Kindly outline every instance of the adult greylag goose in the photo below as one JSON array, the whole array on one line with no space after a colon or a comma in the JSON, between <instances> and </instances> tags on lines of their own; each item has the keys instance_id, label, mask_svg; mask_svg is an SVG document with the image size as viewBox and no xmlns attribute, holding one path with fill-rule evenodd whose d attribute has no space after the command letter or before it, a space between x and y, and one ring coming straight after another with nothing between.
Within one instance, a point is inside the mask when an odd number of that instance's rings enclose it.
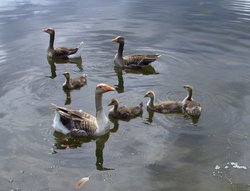
<instances>
[{"instance_id":1,"label":"adult greylag goose","mask_svg":"<svg viewBox=\"0 0 250 191\"><path fill-rule=\"evenodd\" d=\"M60 132L64 134L66 134L70 133L75 136L88 136L92 137L99 136L103 135L108 132L109 128L109 121L104 112L102 104L102 94L110 91L114 91L116 90L112 87L105 84L100 84L96 86L95 95L96 115L94 116L88 113L76 110L72 110L52 104L52 105L55 110L55 116L53 122L53 126L55 130Z\"/></svg>"},{"instance_id":2,"label":"adult greylag goose","mask_svg":"<svg viewBox=\"0 0 250 191\"><path fill-rule=\"evenodd\" d=\"M192 95L193 91L193 87L190 85L186 85L182 86L187 90L187 94L186 98L184 98L182 102L183 104L183 108L184 112L191 116L199 116L201 114L202 108L200 103L196 101L193 100Z\"/></svg>"},{"instance_id":3,"label":"adult greylag goose","mask_svg":"<svg viewBox=\"0 0 250 191\"><path fill-rule=\"evenodd\" d=\"M65 77L66 78L64 83L63 86L64 89L72 90L73 89L78 89L85 85L87 82L87 76L84 74L78 77L74 78L70 78L70 73L68 72L64 72L63 74Z\"/></svg>"},{"instance_id":4,"label":"adult greylag goose","mask_svg":"<svg viewBox=\"0 0 250 191\"><path fill-rule=\"evenodd\" d=\"M142 106L143 108L143 103L139 103L141 104L138 106L120 106L119 108L119 103L117 99L113 98L108 105L108 106L112 106L113 104L113 108L111 109L109 113L109 117L117 119L128 120L142 115L143 111Z\"/></svg>"},{"instance_id":5,"label":"adult greylag goose","mask_svg":"<svg viewBox=\"0 0 250 191\"><path fill-rule=\"evenodd\" d=\"M143 96L150 98L147 104L147 109L149 109L149 110L161 113L181 113L182 111L182 106L183 106L181 101L164 101L157 103L154 102L155 98L155 93L153 91L149 91Z\"/></svg>"},{"instance_id":6,"label":"adult greylag goose","mask_svg":"<svg viewBox=\"0 0 250 191\"><path fill-rule=\"evenodd\" d=\"M54 48L55 30L52 28L46 28L42 30L50 35L50 37L49 46L47 50L47 56L56 59L68 59L72 56L75 55L82 46L83 44L83 42L80 43L79 47L75 48L70 48L62 47ZM80 55L77 56L80 57Z\"/></svg>"},{"instance_id":7,"label":"adult greylag goose","mask_svg":"<svg viewBox=\"0 0 250 191\"><path fill-rule=\"evenodd\" d=\"M158 54L144 54L146 55L140 54L136 54L124 56L123 57L124 42L125 44L124 37L119 36L111 40L113 41L111 42L115 42L119 44L118 51L118 52L115 56L114 61L115 65L125 68L136 69L140 69L150 64L150 63L155 61L160 55Z\"/></svg>"}]
</instances>

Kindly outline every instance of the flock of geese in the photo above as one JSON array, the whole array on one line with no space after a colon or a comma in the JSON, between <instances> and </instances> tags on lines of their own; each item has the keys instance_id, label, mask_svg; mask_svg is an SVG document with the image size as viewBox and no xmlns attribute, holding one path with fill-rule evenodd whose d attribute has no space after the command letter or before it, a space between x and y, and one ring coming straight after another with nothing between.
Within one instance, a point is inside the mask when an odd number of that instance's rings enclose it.
<instances>
[{"instance_id":1,"label":"flock of geese","mask_svg":"<svg viewBox=\"0 0 250 191\"><path fill-rule=\"evenodd\" d=\"M110 125L109 120L103 109L102 98L103 94L111 91L115 91L115 89L107 84L101 83L96 86L95 93L95 97L96 115L94 116L86 112L79 110L73 110L53 104L52 105L55 111L55 116L53 122L54 129L64 134L71 134L74 136L86 136L95 137L103 135L109 131ZM181 101L171 101L169 100L155 103L155 94L152 90L147 92L144 97L150 98L147 104L147 110L162 113L183 113L191 116L200 116L202 109L200 103L192 99L193 88L189 85L185 85L184 87L187 91L187 96ZM114 58L115 65L124 69L130 69L134 70L141 69L158 59L160 55L158 54L136 54L123 56L123 51L125 42L124 37L119 36L111 40L119 44L118 51ZM141 116L143 112L143 104L141 103L137 106L119 106L119 101L113 98L108 105L113 106L109 113L109 118L112 118L124 120L129 120L138 116ZM55 30L52 28L46 28L42 30L50 35L49 46L47 50L47 57L53 59L68 59L79 51L79 48L70 48L62 47L54 48ZM82 75L76 78L71 78L70 73L68 72L63 73L66 79L63 85L64 89L72 90L73 89L78 89L85 85L87 81L87 75Z\"/></svg>"}]
</instances>

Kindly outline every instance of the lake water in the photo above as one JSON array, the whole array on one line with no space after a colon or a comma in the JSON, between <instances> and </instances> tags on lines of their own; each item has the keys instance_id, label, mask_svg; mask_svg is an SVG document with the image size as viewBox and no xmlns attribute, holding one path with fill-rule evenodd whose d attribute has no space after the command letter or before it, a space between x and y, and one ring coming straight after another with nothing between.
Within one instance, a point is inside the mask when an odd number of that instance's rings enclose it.
<instances>
[{"instance_id":1,"label":"lake water","mask_svg":"<svg viewBox=\"0 0 250 191\"><path fill-rule=\"evenodd\" d=\"M246 191L250 189L250 78L250 0L212 0L208 1L198 0L153 0L112 0L108 1L94 0L67 0L63 1L55 0L0 0L0 106L0 190L54 191L73 190L75 182L83 177L90 176L90 181L79 190L139 191ZM105 112L110 109L106 106L111 98L117 97L123 105L135 105L144 101L144 111L142 118L137 118L127 122L119 121L114 124L110 133L96 140L78 139L55 132L52 127L54 113L49 103L56 104L95 113L94 98L94 87L101 81L117 88L117 92L111 92L104 95ZM145 109L147 101L143 96L149 90L155 91L157 101L169 99L181 100L187 95L182 85L191 84L194 88L194 98L202 104L203 110L201 117L195 124L189 119L181 115L165 115L156 113L152 116ZM111 39L119 35L125 36L125 54L136 53L158 53L162 55L147 71L135 73L114 68L113 58L117 50L117 44L112 43ZM73 47L84 41L82 60L77 60L78 64L57 64L47 60L46 52L49 39L48 34L41 32L44 27L52 27L56 29L55 46L64 46ZM87 85L66 95L62 88L65 70L75 76L85 73L89 76Z\"/></svg>"}]
</instances>

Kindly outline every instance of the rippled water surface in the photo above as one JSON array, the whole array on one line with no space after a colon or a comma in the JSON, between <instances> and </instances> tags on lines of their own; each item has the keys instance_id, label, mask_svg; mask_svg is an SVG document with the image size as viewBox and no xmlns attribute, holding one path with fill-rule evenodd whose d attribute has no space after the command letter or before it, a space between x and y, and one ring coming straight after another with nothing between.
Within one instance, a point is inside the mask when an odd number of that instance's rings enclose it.
<instances>
[{"instance_id":1,"label":"rippled water surface","mask_svg":"<svg viewBox=\"0 0 250 191\"><path fill-rule=\"evenodd\" d=\"M104 190L183 191L230 191L250 191L250 138L250 66L250 0L188 0L165 1L161 0L119 0L103 1L99 0L71 1L47 0L43 1L33 0L0 0L0 106L0 190L29 190L50 191L74 190L75 181L83 177L90 176L90 180L81 190ZM188 118L181 115L168 115L148 113L145 108L142 118L137 118L128 122L120 121L114 122L110 133L96 140L78 139L55 132L51 126L54 115L50 103L83 110L95 114L94 97L95 86L101 81L116 87L117 92L108 93L104 95L105 112L109 112L107 105L111 98L117 97L123 105L135 105L143 101L145 107L147 100L143 96L149 89L155 92L157 101L169 99L180 100L187 95L182 85L189 84L194 86L194 98L202 104L204 110L196 125ZM111 39L119 35L126 38L125 53L159 53L163 55L144 72L123 71L114 67L113 58L117 50L117 44L112 43ZM77 59L75 63L57 63L47 59L46 50L48 46L49 36L41 31L45 27L52 27L56 29L55 45L73 47L84 41L82 60ZM88 84L79 90L68 93L62 90L65 70L76 76L85 72L88 76Z\"/></svg>"}]
</instances>

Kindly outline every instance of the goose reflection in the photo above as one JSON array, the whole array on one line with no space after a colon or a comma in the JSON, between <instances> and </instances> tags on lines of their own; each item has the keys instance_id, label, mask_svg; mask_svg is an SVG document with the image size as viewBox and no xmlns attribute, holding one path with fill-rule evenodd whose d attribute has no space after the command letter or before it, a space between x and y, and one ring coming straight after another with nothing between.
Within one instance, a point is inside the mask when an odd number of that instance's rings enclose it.
<instances>
[{"instance_id":1,"label":"goose reflection","mask_svg":"<svg viewBox=\"0 0 250 191\"><path fill-rule=\"evenodd\" d=\"M173 113L163 114L164 115L182 115L185 120L191 120L193 125L197 125L199 121L200 116L190 116L182 112L175 112L177 113ZM148 115L146 118L146 119L145 123L148 124L149 124L153 123L153 119L154 117L155 111L153 111L149 109L147 109Z\"/></svg>"},{"instance_id":2,"label":"goose reflection","mask_svg":"<svg viewBox=\"0 0 250 191\"><path fill-rule=\"evenodd\" d=\"M64 60L66 59L55 59L48 57L47 58L48 64L50 65L51 75L52 76L48 76L53 79L57 76L56 71L56 64L76 64L77 68L78 66L79 72L83 72L83 68L82 59L81 57L77 58L68 59Z\"/></svg>"},{"instance_id":3,"label":"goose reflection","mask_svg":"<svg viewBox=\"0 0 250 191\"><path fill-rule=\"evenodd\" d=\"M59 132L55 131L53 135L54 135L55 141L54 145L54 149L62 150L65 149L75 149L82 146L82 144L91 142L93 139L89 137L75 137L71 135L65 135ZM96 169L100 171L113 170L115 169L104 167L103 165L104 161L103 156L103 152L105 147L105 143L108 141L110 134L111 133L108 133L106 134L95 139L94 138L96 145L95 155L96 157ZM57 153L55 150L54 153Z\"/></svg>"},{"instance_id":4,"label":"goose reflection","mask_svg":"<svg viewBox=\"0 0 250 191\"><path fill-rule=\"evenodd\" d=\"M123 72L127 73L140 74L147 75L158 74L160 73L156 72L155 68L153 66L149 65L145 67L144 67L141 69L134 70L132 69L124 69L120 67L114 66L114 70L117 76L118 82L117 86L116 84L115 87L116 91L119 93L123 93L124 91L124 85Z\"/></svg>"},{"instance_id":5,"label":"goose reflection","mask_svg":"<svg viewBox=\"0 0 250 191\"><path fill-rule=\"evenodd\" d=\"M71 103L71 90L63 88L63 90L65 94L65 96L66 96L64 105L70 105Z\"/></svg>"}]
</instances>

